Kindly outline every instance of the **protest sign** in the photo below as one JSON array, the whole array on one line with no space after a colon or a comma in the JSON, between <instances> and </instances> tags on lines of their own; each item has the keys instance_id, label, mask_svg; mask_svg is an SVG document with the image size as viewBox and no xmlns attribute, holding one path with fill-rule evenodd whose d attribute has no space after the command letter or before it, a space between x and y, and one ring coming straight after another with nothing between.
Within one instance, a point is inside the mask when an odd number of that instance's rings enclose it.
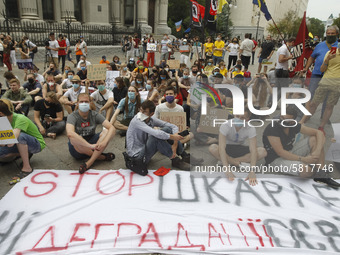
<instances>
[{"instance_id":1,"label":"protest sign","mask_svg":"<svg viewBox=\"0 0 340 255\"><path fill-rule=\"evenodd\" d=\"M106 88L111 91L113 91L115 79L116 78L120 76L120 71L106 71L106 78L105 82L106 84Z\"/></svg>"},{"instance_id":2,"label":"protest sign","mask_svg":"<svg viewBox=\"0 0 340 255\"><path fill-rule=\"evenodd\" d=\"M149 91L139 91L139 93L142 101L143 99L143 101L147 100L147 98Z\"/></svg>"},{"instance_id":3,"label":"protest sign","mask_svg":"<svg viewBox=\"0 0 340 255\"><path fill-rule=\"evenodd\" d=\"M157 48L157 45L154 43L147 43L147 51L152 51L156 52Z\"/></svg>"},{"instance_id":4,"label":"protest sign","mask_svg":"<svg viewBox=\"0 0 340 255\"><path fill-rule=\"evenodd\" d=\"M91 65L87 66L87 78L91 81L101 80L105 80L106 79L106 75L107 69L106 65L102 64L93 64L95 65Z\"/></svg>"},{"instance_id":5,"label":"protest sign","mask_svg":"<svg viewBox=\"0 0 340 255\"><path fill-rule=\"evenodd\" d=\"M7 117L0 117L0 143L1 145L18 143L18 142L15 136L11 125Z\"/></svg>"},{"instance_id":6,"label":"protest sign","mask_svg":"<svg viewBox=\"0 0 340 255\"><path fill-rule=\"evenodd\" d=\"M33 59L17 59L17 63L18 69L25 69L25 68L29 70L32 70L34 67L32 60Z\"/></svg>"},{"instance_id":7,"label":"protest sign","mask_svg":"<svg viewBox=\"0 0 340 255\"><path fill-rule=\"evenodd\" d=\"M128 170L121 169L112 171L89 170L82 175L75 171L51 170L36 170L18 183L0 201L0 254L26 255L31 254L57 255L72 254L133 254L137 253L188 254L291 254L316 255L320 254L335 255L339 253L339 222L340 204L339 191L327 187L307 179L275 177L261 178L257 186L251 187L242 177L231 182L222 175L212 177L206 174L195 178L188 172L171 170L166 176L158 177L151 170L147 176L140 176Z\"/></svg>"},{"instance_id":8,"label":"protest sign","mask_svg":"<svg viewBox=\"0 0 340 255\"><path fill-rule=\"evenodd\" d=\"M182 53L189 52L190 50L188 45L182 45L179 47L179 51Z\"/></svg>"},{"instance_id":9,"label":"protest sign","mask_svg":"<svg viewBox=\"0 0 340 255\"><path fill-rule=\"evenodd\" d=\"M178 60L168 60L167 63L169 65L169 69L179 69L180 63L180 61Z\"/></svg>"},{"instance_id":10,"label":"protest sign","mask_svg":"<svg viewBox=\"0 0 340 255\"><path fill-rule=\"evenodd\" d=\"M166 122L168 122L177 126L179 130L179 132L185 131L187 126L186 121L186 113L184 112L160 112L160 119Z\"/></svg>"},{"instance_id":11,"label":"protest sign","mask_svg":"<svg viewBox=\"0 0 340 255\"><path fill-rule=\"evenodd\" d=\"M207 114L205 115L201 115L200 120L199 126L200 132L212 134L219 134L219 131L221 124L218 120L227 120L228 118L228 114L230 113L230 109L208 108L207 109Z\"/></svg>"}]
</instances>

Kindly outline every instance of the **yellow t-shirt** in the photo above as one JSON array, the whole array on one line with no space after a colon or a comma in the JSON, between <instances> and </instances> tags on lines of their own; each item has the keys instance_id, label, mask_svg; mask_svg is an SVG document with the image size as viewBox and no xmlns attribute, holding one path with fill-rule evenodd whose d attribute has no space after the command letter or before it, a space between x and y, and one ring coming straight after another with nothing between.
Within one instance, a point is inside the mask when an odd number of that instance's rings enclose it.
<instances>
[{"instance_id":1,"label":"yellow t-shirt","mask_svg":"<svg viewBox=\"0 0 340 255\"><path fill-rule=\"evenodd\" d=\"M225 69L220 69L220 73L224 76L226 76L226 75L228 72L227 68L223 68Z\"/></svg>"},{"instance_id":2,"label":"yellow t-shirt","mask_svg":"<svg viewBox=\"0 0 340 255\"><path fill-rule=\"evenodd\" d=\"M240 71L236 72L235 70L232 74L232 77L236 77L235 76L240 74L244 76L244 72Z\"/></svg>"},{"instance_id":3,"label":"yellow t-shirt","mask_svg":"<svg viewBox=\"0 0 340 255\"><path fill-rule=\"evenodd\" d=\"M213 43L205 43L204 45L206 50L204 51L207 52L213 52Z\"/></svg>"},{"instance_id":4,"label":"yellow t-shirt","mask_svg":"<svg viewBox=\"0 0 340 255\"><path fill-rule=\"evenodd\" d=\"M323 76L322 80L320 82L321 85L327 85L336 86L340 87L340 50L338 49L337 48L336 57L332 59L329 61L327 69ZM328 52L325 56L324 60L327 58L330 52L329 50Z\"/></svg>"},{"instance_id":5,"label":"yellow t-shirt","mask_svg":"<svg viewBox=\"0 0 340 255\"><path fill-rule=\"evenodd\" d=\"M223 41L222 40L220 41L215 41L214 46L216 47L214 48L222 49L226 46L225 45ZM214 51L213 55L217 57L222 57L223 53L223 51Z\"/></svg>"}]
</instances>

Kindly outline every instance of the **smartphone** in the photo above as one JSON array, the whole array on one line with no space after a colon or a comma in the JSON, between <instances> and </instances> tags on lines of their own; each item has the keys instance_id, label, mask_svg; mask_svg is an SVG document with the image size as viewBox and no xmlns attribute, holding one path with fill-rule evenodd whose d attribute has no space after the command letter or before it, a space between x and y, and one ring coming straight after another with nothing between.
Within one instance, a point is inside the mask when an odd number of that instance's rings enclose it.
<instances>
[{"instance_id":1,"label":"smartphone","mask_svg":"<svg viewBox=\"0 0 340 255\"><path fill-rule=\"evenodd\" d=\"M189 136L189 131L187 130L185 130L177 134L183 137L187 136L188 134Z\"/></svg>"},{"instance_id":2,"label":"smartphone","mask_svg":"<svg viewBox=\"0 0 340 255\"><path fill-rule=\"evenodd\" d=\"M336 53L337 47L331 47L330 53L332 54Z\"/></svg>"}]
</instances>

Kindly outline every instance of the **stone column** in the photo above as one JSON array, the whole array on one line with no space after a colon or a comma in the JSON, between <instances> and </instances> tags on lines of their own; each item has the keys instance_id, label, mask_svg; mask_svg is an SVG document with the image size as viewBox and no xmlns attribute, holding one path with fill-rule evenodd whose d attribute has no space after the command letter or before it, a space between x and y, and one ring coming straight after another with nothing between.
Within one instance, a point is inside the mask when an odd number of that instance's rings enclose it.
<instances>
[{"instance_id":1,"label":"stone column","mask_svg":"<svg viewBox=\"0 0 340 255\"><path fill-rule=\"evenodd\" d=\"M22 0L18 2L20 3L19 4L21 12L21 18L24 19L39 19L38 12L37 0Z\"/></svg>"},{"instance_id":2,"label":"stone column","mask_svg":"<svg viewBox=\"0 0 340 255\"><path fill-rule=\"evenodd\" d=\"M152 27L148 25L148 0L138 0L138 17L137 15L138 20L138 24L141 28L141 33L144 34L148 34L152 33Z\"/></svg>"},{"instance_id":3,"label":"stone column","mask_svg":"<svg viewBox=\"0 0 340 255\"><path fill-rule=\"evenodd\" d=\"M61 19L64 20L68 18L69 17L73 20L75 21L74 10L74 1L72 0L61 0Z\"/></svg>"},{"instance_id":4,"label":"stone column","mask_svg":"<svg viewBox=\"0 0 340 255\"><path fill-rule=\"evenodd\" d=\"M120 26L122 25L121 20L121 1L119 0L112 0L111 9L111 16L113 17L110 17L111 20L115 25Z\"/></svg>"},{"instance_id":5,"label":"stone column","mask_svg":"<svg viewBox=\"0 0 340 255\"><path fill-rule=\"evenodd\" d=\"M171 30L167 25L168 7L168 0L159 0L159 13L158 18L159 16L157 27L155 31L156 31L156 34L171 34Z\"/></svg>"}]
</instances>

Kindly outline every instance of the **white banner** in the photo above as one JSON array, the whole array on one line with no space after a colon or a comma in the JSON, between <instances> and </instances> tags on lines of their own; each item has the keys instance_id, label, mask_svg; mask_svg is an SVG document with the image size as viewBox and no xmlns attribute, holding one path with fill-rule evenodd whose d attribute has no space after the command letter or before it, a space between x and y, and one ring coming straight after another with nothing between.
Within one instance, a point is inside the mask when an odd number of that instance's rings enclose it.
<instances>
[{"instance_id":1,"label":"white banner","mask_svg":"<svg viewBox=\"0 0 340 255\"><path fill-rule=\"evenodd\" d=\"M105 82L106 84L106 88L111 91L113 91L115 79L116 78L120 76L120 71L106 71L106 78Z\"/></svg>"},{"instance_id":2,"label":"white banner","mask_svg":"<svg viewBox=\"0 0 340 255\"><path fill-rule=\"evenodd\" d=\"M4 145L7 144L11 144L18 143L18 142L15 136L11 125L7 117L0 117L0 144Z\"/></svg>"},{"instance_id":3,"label":"white banner","mask_svg":"<svg viewBox=\"0 0 340 255\"><path fill-rule=\"evenodd\" d=\"M147 51L155 51L153 52L157 51L157 45L154 43L147 43Z\"/></svg>"},{"instance_id":4,"label":"white banner","mask_svg":"<svg viewBox=\"0 0 340 255\"><path fill-rule=\"evenodd\" d=\"M259 184L253 188L241 178L230 183L224 176L205 175L200 177L190 176L189 172L172 171L164 177L157 177L151 170L148 176L142 177L128 170L110 171L101 171L91 170L82 175L74 171L50 170L35 170L33 173L14 186L0 202L0 254L14 254L18 255L33 254L128 254L137 253L202 254L338 254L340 247L340 204L339 191L315 183L311 180L280 178L259 179Z\"/></svg>"}]
</instances>

